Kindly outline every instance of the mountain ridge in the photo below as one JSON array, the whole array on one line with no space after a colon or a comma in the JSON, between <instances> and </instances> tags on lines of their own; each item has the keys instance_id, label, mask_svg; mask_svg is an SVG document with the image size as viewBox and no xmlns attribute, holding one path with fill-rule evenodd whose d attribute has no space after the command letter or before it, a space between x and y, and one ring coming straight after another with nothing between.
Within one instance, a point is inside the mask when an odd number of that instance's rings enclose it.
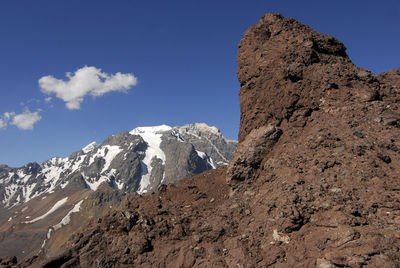
<instances>
[{"instance_id":1,"label":"mountain ridge","mask_svg":"<svg viewBox=\"0 0 400 268\"><path fill-rule=\"evenodd\" d=\"M103 182L108 180L111 177L115 177L115 170L110 166L112 161L122 152L120 147L124 145L126 150L134 151L137 150L137 154L131 155L126 152L123 158L118 161L123 162L130 156L137 166L134 173L138 173L143 168L142 176L146 181L151 174L152 157L165 158L163 151L160 147L162 135L176 138L184 142L183 137L192 140L198 138L198 140L204 140L212 145L213 149L201 147L201 142L196 142L198 146L209 152L203 152L199 150L199 158L206 157L203 153L207 155L212 155L207 166L203 167L203 170L214 167L214 168L222 164L227 164L227 160L219 151L217 147L224 143L231 148L230 156L232 157L236 142L224 138L218 129L214 127L210 127L205 124L194 123L178 127L171 127L164 125L157 127L138 127L129 132L125 131L117 135L113 135L107 138L103 143L98 145L93 142L66 157L53 157L39 165L35 162L29 163L19 168L11 168L6 165L2 165L0 169L0 183L5 189L0 188L0 200L8 206L10 202L27 201L46 192L52 192L56 186L54 183L58 183L61 188L65 187L68 183L67 179L61 177L72 176L77 172L81 172L82 179L88 187L94 190ZM145 148L152 139L144 140L142 136L151 136L161 138L153 146L149 146L149 152L156 150L156 154L151 156L148 153L146 158ZM36 177L34 176L39 176L38 180L43 180L46 185L39 185L23 188L19 187L18 179L23 184L33 181ZM120 189L123 187L122 182L115 181L115 185ZM212 141L206 137L208 134L216 138ZM16 191L23 191L22 195L15 195ZM12 181L16 181L15 186L9 185ZM143 186L139 192L143 192L146 186ZM216 164L211 162L213 158L216 159ZM132 191L132 187L128 186L128 191ZM213 145L213 142L218 142L218 146ZM38 192L32 195L31 192L36 190ZM145 155L145 159L141 159L141 155ZM156 189L157 185L152 187L152 190ZM141 167L136 163L142 162ZM143 166L143 160L147 161ZM42 187L48 187L44 191ZM41 170L44 175L40 176ZM125 177L130 175L124 173ZM105 173L102 176L97 175ZM134 189L138 190L136 185ZM98 168L102 165L102 169ZM10 200L14 197L15 200Z\"/></svg>"}]
</instances>

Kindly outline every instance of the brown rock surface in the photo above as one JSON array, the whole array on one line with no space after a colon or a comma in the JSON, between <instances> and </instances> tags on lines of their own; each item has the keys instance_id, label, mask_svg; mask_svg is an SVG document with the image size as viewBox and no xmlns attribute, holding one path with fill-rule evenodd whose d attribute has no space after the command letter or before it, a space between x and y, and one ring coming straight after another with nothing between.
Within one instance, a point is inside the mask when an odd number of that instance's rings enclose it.
<instances>
[{"instance_id":1,"label":"brown rock surface","mask_svg":"<svg viewBox=\"0 0 400 268\"><path fill-rule=\"evenodd\" d=\"M206 172L163 188L156 194L128 198L123 209L113 211L70 240L64 253L52 260L28 259L22 266L65 267L325 267L400 267L400 170L399 89L400 73L395 70L377 76L352 64L345 52L345 46L332 37L317 33L307 26L277 14L268 14L246 32L239 46L238 62L239 66L241 120L238 150L230 166ZM234 183L232 188L227 181Z\"/></svg>"}]
</instances>

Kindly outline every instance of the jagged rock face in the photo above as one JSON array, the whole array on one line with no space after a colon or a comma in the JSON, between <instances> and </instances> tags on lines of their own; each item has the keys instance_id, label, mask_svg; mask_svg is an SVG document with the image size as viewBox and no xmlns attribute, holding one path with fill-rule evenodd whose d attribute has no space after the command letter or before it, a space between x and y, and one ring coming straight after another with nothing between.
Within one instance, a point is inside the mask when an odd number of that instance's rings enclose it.
<instances>
[{"instance_id":1,"label":"jagged rock face","mask_svg":"<svg viewBox=\"0 0 400 268\"><path fill-rule=\"evenodd\" d=\"M239 188L249 184L251 190L264 193L250 202L251 210L266 213L270 223L260 222L263 230L273 231L271 244L282 243L286 246L268 246L266 250L284 252L286 261L267 253L261 254L265 261L289 266L346 267L396 267L400 265L399 242L399 224L393 224L400 216L397 210L400 196L398 191L400 163L399 97L400 89L400 69L386 72L377 76L353 64L345 52L345 46L333 37L317 33L307 26L277 14L266 14L258 23L247 30L239 46L238 60L240 87L241 120L238 150L228 169L228 181L247 180ZM280 135L272 143L269 136L260 134L268 125L280 130ZM383 211L393 218L381 217ZM252 146L250 141L259 145ZM260 201L265 205L256 205Z\"/></svg>"},{"instance_id":2,"label":"jagged rock face","mask_svg":"<svg viewBox=\"0 0 400 268\"><path fill-rule=\"evenodd\" d=\"M311 28L292 19L284 18L278 14L267 14L256 24L247 30L239 45L238 56L238 76L241 87L239 92L240 98L241 115L239 137L239 143L255 128L269 124L279 125L283 120L296 120L301 125L306 117L313 111L320 108L321 97L340 100L351 99L358 99L362 101L371 101L379 98L378 92L379 84L375 76L370 72L353 65L345 52L345 46L333 37L315 32Z\"/></svg>"},{"instance_id":3,"label":"jagged rock face","mask_svg":"<svg viewBox=\"0 0 400 268\"><path fill-rule=\"evenodd\" d=\"M228 140L222 136L218 129L200 123L171 128L167 126L138 128L129 132L124 132L108 138L99 146L93 143L65 158L53 158L40 165L36 163L31 163L21 168L10 168L6 166L0 166L0 201L8 208L26 202L38 196L68 187L85 187L96 190L100 184L105 183L127 192L137 192L141 193L155 191L161 184L165 184L229 163L237 146L237 142Z\"/></svg>"}]
</instances>

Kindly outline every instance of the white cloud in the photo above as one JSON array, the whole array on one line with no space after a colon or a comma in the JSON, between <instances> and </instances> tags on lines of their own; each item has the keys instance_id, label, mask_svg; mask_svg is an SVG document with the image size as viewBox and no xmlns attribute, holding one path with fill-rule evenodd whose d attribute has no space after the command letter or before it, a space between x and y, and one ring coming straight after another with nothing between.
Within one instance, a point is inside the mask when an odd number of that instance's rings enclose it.
<instances>
[{"instance_id":1,"label":"white cloud","mask_svg":"<svg viewBox=\"0 0 400 268\"><path fill-rule=\"evenodd\" d=\"M12 116L16 113L12 113L6 112L4 113L2 119L0 116L0 129L5 128L7 127L8 123L9 119L10 121L11 116Z\"/></svg>"},{"instance_id":2,"label":"white cloud","mask_svg":"<svg viewBox=\"0 0 400 268\"><path fill-rule=\"evenodd\" d=\"M26 112L20 113L22 114L17 114L14 112L5 112L0 120L0 129L2 128L6 128L9 123L11 120L10 124L15 126L22 130L28 130L33 129L34 124L41 120L42 117L39 115L40 109L35 112L31 112L27 107L25 111Z\"/></svg>"},{"instance_id":3,"label":"white cloud","mask_svg":"<svg viewBox=\"0 0 400 268\"><path fill-rule=\"evenodd\" d=\"M41 120L42 117L39 115L39 111L34 112L30 112L27 108L24 113L19 114L11 113L6 113L4 114L5 118L10 119L12 119L11 123L9 124L17 126L19 129L24 130L28 130L33 129L34 124Z\"/></svg>"},{"instance_id":4,"label":"white cloud","mask_svg":"<svg viewBox=\"0 0 400 268\"><path fill-rule=\"evenodd\" d=\"M67 81L57 79L50 75L49 76L45 76L39 79L39 85L43 93L48 94L54 94L65 102L68 109L72 110L76 109L76 110L80 109L80 105L86 95L101 96L108 92L115 91L119 91L126 92L133 86L137 84L137 78L132 74L124 74L119 72L110 75L104 72L100 69L92 66L85 66L85 67L78 69L74 74L66 73Z\"/></svg>"},{"instance_id":5,"label":"white cloud","mask_svg":"<svg viewBox=\"0 0 400 268\"><path fill-rule=\"evenodd\" d=\"M52 98L53 97L48 97L44 99L46 103L47 103L51 102Z\"/></svg>"},{"instance_id":6,"label":"white cloud","mask_svg":"<svg viewBox=\"0 0 400 268\"><path fill-rule=\"evenodd\" d=\"M5 120L6 118L7 123L8 121L11 117L15 115L15 113L13 112L5 112L4 115Z\"/></svg>"}]
</instances>

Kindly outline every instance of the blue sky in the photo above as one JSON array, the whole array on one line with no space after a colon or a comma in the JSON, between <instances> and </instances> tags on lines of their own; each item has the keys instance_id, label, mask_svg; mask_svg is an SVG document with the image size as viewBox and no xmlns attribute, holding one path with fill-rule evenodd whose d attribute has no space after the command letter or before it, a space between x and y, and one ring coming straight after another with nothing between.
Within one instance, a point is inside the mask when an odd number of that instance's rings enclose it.
<instances>
[{"instance_id":1,"label":"blue sky","mask_svg":"<svg viewBox=\"0 0 400 268\"><path fill-rule=\"evenodd\" d=\"M335 36L347 46L347 51L354 63L376 73L400 67L400 1L208 1L144 1L122 0L107 1L95 0L34 0L2 0L0 7L0 127L0 163L16 166L21 166L32 161L41 162L53 156L66 156L93 141L102 142L107 136L140 126L167 124L172 126L195 122L204 122L218 127L226 137L233 139L237 137L240 115L238 94L239 84L236 77L237 67L236 63L237 47L244 31L267 12L279 12L286 16L295 18L321 32ZM73 77L79 69L82 75L75 77L75 84L67 83L66 73ZM70 94L62 95L65 90L76 93L75 98L67 100ZM82 92L76 92L76 84L87 84ZM93 79L101 76L98 85ZM116 73L126 76L117 78Z\"/></svg>"}]
</instances>

